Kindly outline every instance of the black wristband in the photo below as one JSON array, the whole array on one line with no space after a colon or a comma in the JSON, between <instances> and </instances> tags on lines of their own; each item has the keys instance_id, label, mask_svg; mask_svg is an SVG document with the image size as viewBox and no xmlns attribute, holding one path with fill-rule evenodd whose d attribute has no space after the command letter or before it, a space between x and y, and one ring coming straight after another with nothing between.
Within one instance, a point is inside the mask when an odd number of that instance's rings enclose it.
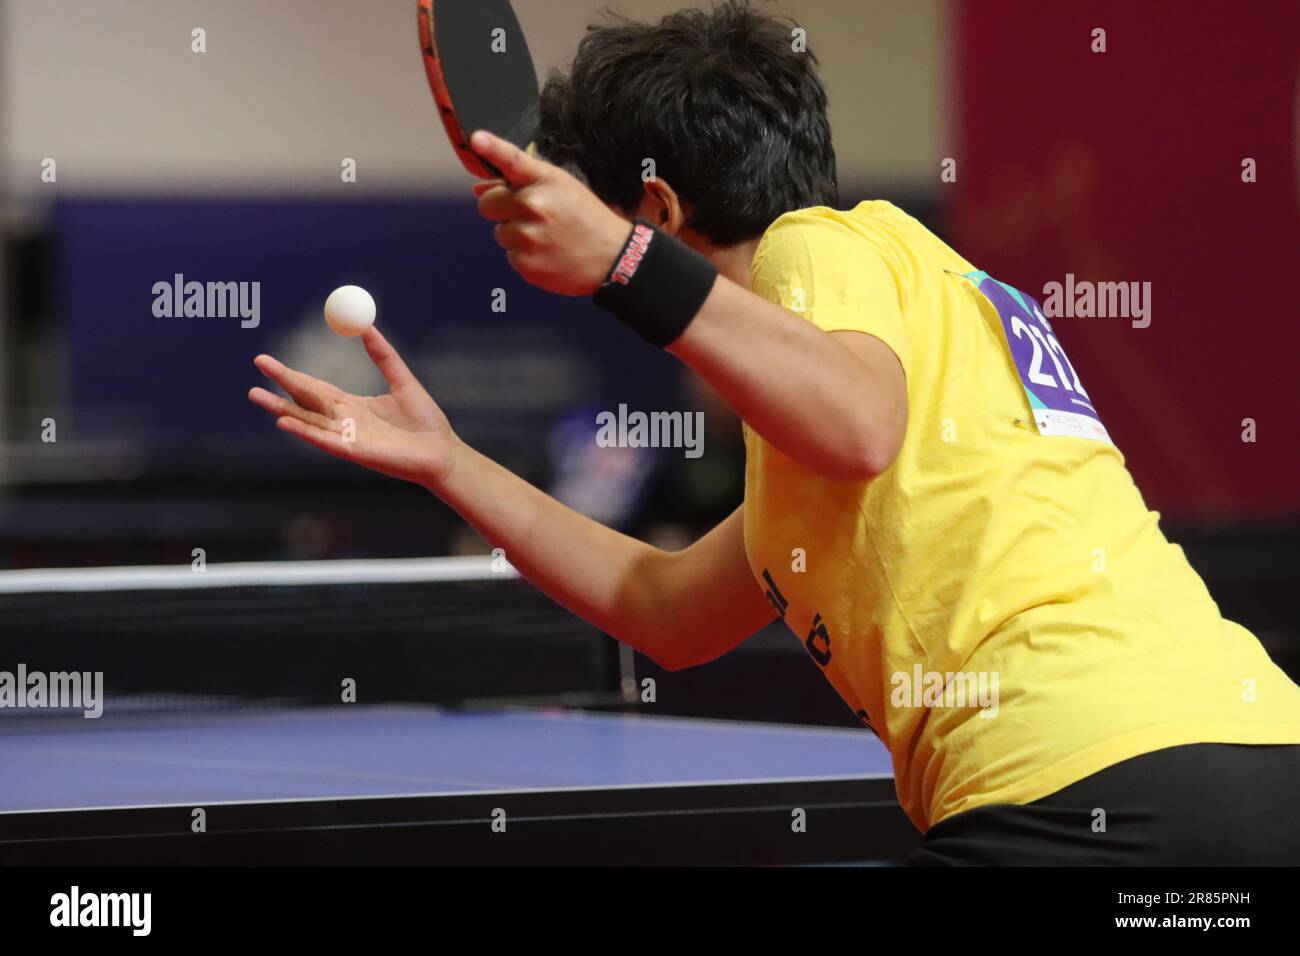
<instances>
[{"instance_id":1,"label":"black wristband","mask_svg":"<svg viewBox=\"0 0 1300 956\"><path fill-rule=\"evenodd\" d=\"M594 299L596 305L610 312L653 345L662 349L675 341L695 318L716 283L718 271L705 257L643 220L636 220L624 249Z\"/></svg>"}]
</instances>

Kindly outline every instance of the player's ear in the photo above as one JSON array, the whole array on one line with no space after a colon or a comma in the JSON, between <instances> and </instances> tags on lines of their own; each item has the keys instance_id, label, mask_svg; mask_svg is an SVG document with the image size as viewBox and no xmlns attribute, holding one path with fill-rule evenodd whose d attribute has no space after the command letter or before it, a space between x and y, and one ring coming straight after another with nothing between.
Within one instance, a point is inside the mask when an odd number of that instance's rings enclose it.
<instances>
[{"instance_id":1,"label":"player's ear","mask_svg":"<svg viewBox=\"0 0 1300 956\"><path fill-rule=\"evenodd\" d=\"M668 182L661 178L652 178L645 181L640 205L636 211L635 218L644 219L671 235L677 236L685 226L687 217L679 197Z\"/></svg>"}]
</instances>

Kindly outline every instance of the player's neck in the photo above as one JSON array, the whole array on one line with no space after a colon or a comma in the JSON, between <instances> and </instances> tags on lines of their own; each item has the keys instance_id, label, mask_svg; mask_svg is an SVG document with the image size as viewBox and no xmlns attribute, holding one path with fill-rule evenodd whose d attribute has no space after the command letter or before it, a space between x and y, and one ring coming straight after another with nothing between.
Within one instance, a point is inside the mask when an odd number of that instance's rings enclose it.
<instances>
[{"instance_id":1,"label":"player's neck","mask_svg":"<svg viewBox=\"0 0 1300 956\"><path fill-rule=\"evenodd\" d=\"M726 247L706 246L700 250L718 269L723 276L747 290L751 289L751 273L754 256L760 240L756 239Z\"/></svg>"}]
</instances>

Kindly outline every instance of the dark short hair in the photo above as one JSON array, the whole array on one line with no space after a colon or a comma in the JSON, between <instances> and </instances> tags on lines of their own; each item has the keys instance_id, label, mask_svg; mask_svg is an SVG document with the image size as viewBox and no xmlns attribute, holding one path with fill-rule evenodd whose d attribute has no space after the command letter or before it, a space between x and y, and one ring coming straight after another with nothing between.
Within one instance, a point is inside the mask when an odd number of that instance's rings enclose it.
<instances>
[{"instance_id":1,"label":"dark short hair","mask_svg":"<svg viewBox=\"0 0 1300 956\"><path fill-rule=\"evenodd\" d=\"M780 215L796 209L838 203L835 157L827 114L827 98L812 51L795 52L792 20L756 10L749 0L723 0L709 11L685 9L651 25L609 14L606 22L588 27L569 74L550 77L543 90L538 150L550 161L578 172L602 200L629 213L640 204L644 159L653 158L657 173L695 208L688 225L721 247L759 237Z\"/></svg>"}]
</instances>

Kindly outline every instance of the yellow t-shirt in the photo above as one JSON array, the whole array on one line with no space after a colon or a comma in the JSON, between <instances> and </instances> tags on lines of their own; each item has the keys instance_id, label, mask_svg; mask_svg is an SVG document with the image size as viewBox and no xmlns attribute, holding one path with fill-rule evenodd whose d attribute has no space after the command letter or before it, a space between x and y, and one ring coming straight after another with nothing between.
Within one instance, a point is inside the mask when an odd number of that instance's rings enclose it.
<instances>
[{"instance_id":1,"label":"yellow t-shirt","mask_svg":"<svg viewBox=\"0 0 1300 956\"><path fill-rule=\"evenodd\" d=\"M994 803L1029 803L1117 762L1162 748L1191 743L1300 743L1300 689L1269 658L1253 634L1224 618L1181 550L1165 539L1112 444L1078 437L1039 434L997 311L965 274L975 269L915 220L887 202L868 202L846 212L817 207L782 216L766 233L753 260L753 291L827 331L852 330L873 334L895 351L906 372L910 419L903 449L890 469L870 483L828 481L791 460L746 427L747 463L744 530L748 557L757 580L843 699L891 750L900 803L921 830L959 811ZM791 376L815 376L818 370L791 368Z\"/></svg>"}]
</instances>

